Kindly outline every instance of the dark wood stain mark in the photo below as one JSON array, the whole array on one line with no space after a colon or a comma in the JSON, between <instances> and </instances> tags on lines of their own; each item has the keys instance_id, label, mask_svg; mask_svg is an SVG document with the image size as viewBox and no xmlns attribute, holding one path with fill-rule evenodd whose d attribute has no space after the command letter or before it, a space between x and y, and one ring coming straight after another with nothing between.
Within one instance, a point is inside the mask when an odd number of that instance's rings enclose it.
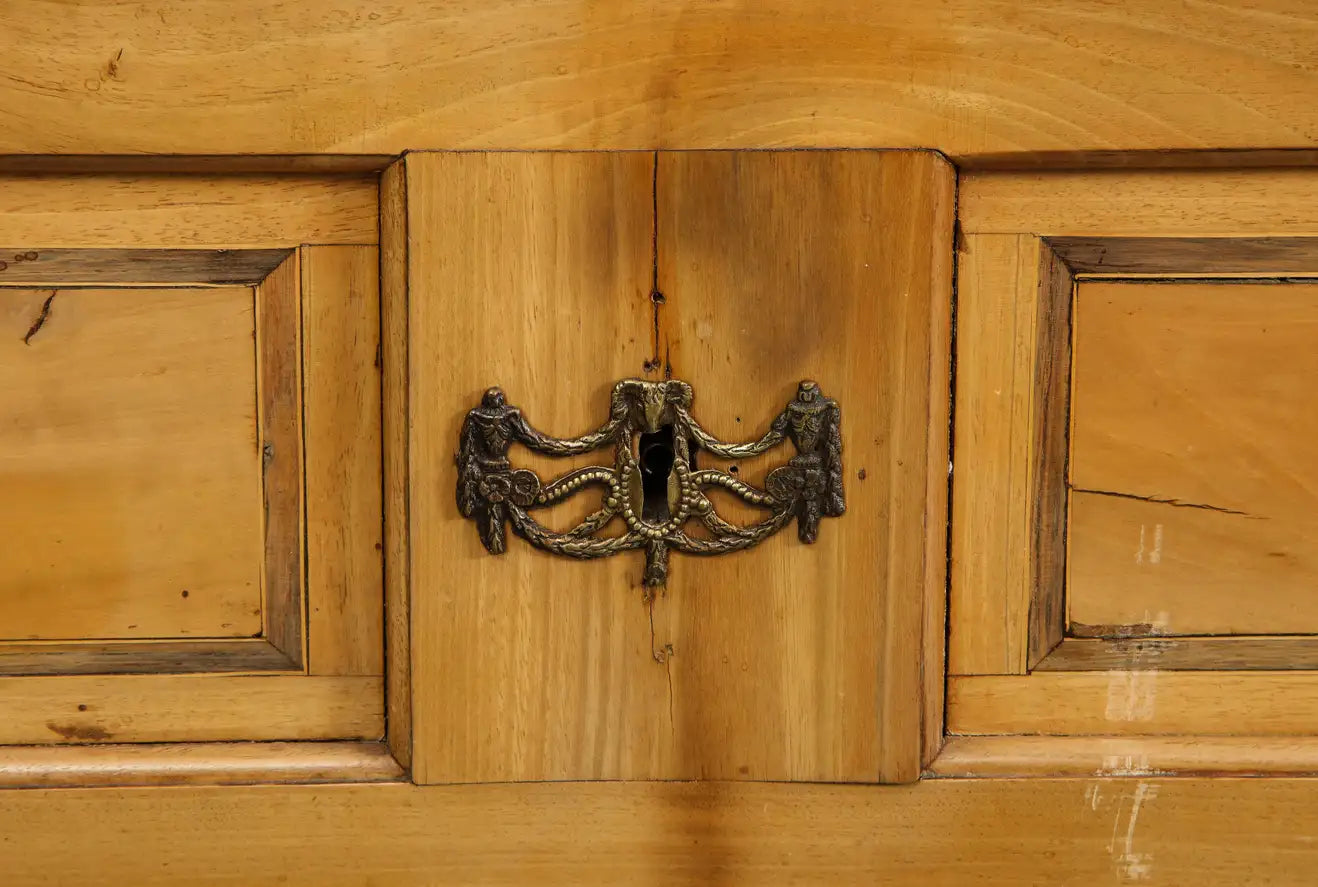
<instances>
[{"instance_id":1,"label":"dark wood stain mark","mask_svg":"<svg viewBox=\"0 0 1318 887\"><path fill-rule=\"evenodd\" d=\"M102 741L113 738L114 734L99 725L87 725L71 724L63 725L48 721L46 725L48 729L67 740Z\"/></svg>"}]
</instances>

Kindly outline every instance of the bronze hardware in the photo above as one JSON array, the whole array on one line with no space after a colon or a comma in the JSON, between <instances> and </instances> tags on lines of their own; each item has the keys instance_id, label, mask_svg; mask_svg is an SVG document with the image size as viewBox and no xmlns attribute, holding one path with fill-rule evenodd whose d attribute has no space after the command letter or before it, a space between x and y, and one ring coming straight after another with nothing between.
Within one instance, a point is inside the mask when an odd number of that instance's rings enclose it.
<instances>
[{"instance_id":1,"label":"bronze hardware","mask_svg":"<svg viewBox=\"0 0 1318 887\"><path fill-rule=\"evenodd\" d=\"M844 512L839 404L823 395L816 383L802 380L794 397L757 441L738 444L723 443L704 430L689 413L694 392L687 382L628 379L618 382L612 391L609 419L597 430L578 438L558 439L535 430L497 387L485 391L480 406L469 411L462 427L458 463L457 501L461 515L474 521L487 552L500 555L506 548L506 527L541 550L578 559L594 559L644 547L646 551L645 585L656 586L666 582L669 549L696 555L715 555L751 548L796 519L800 541L814 543L822 516L837 517ZM533 471L512 468L507 454L514 441L547 456L573 456L613 447L613 465L578 468L544 484ZM769 471L761 490L724 471L696 466L699 452L736 460L762 455L788 439L797 451L787 464ZM568 532L556 532L539 523L530 512L556 504L589 485L603 488L602 506ZM717 485L769 513L765 520L744 527L721 518L703 491ZM617 517L627 525L622 535L600 536L595 534ZM709 536L688 536L683 526L698 519Z\"/></svg>"}]
</instances>

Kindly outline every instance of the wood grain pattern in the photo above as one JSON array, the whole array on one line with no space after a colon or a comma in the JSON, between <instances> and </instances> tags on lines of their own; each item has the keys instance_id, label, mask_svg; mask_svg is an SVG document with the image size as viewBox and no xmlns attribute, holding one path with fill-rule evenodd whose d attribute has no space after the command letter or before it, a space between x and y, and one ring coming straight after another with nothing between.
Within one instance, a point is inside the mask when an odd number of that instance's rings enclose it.
<instances>
[{"instance_id":1,"label":"wood grain pattern","mask_svg":"<svg viewBox=\"0 0 1318 887\"><path fill-rule=\"evenodd\" d=\"M0 789L61 787L301 784L397 781L403 773L383 744L375 742L194 743L138 745L34 746L0 746Z\"/></svg>"},{"instance_id":2,"label":"wood grain pattern","mask_svg":"<svg viewBox=\"0 0 1318 887\"><path fill-rule=\"evenodd\" d=\"M1309 406L1312 380L1318 372L1318 285L1096 283L1081 284L1077 304L1069 585L1071 620L1083 624L1150 625L1150 634L1304 634L1318 632L1318 607L1312 596L1312 578L1318 566L1318 462L1313 458L1318 422Z\"/></svg>"},{"instance_id":3,"label":"wood grain pattern","mask_svg":"<svg viewBox=\"0 0 1318 887\"><path fill-rule=\"evenodd\" d=\"M935 155L903 152L660 153L657 180L660 328L667 334L664 370L695 385L694 413L709 431L725 441L757 439L806 377L842 406L847 513L821 524L817 543L803 546L791 527L749 552L704 560L675 556L666 593L655 604L656 649L663 649L672 685L672 726L683 755L676 775L779 780L902 781L917 778L922 745L925 594L941 595L945 549L936 499L946 500L945 412L948 392L944 352L932 353L950 321L952 170ZM739 466L740 476L760 486L767 469L791 456L791 446Z\"/></svg>"},{"instance_id":4,"label":"wood grain pattern","mask_svg":"<svg viewBox=\"0 0 1318 887\"><path fill-rule=\"evenodd\" d=\"M652 352L652 155L413 154L406 157L409 463L413 777L418 782L654 777L680 774L671 730L669 673L655 655L650 616L640 585L642 561L625 556L584 563L543 554L514 537L498 558L483 550L475 525L458 515L455 456L462 420L489 386L500 385L533 425L556 435L580 434L604 422L614 380L640 375ZM550 475L566 470L569 460L534 462L517 449L513 459Z\"/></svg>"},{"instance_id":5,"label":"wood grain pattern","mask_svg":"<svg viewBox=\"0 0 1318 887\"><path fill-rule=\"evenodd\" d=\"M1318 776L1318 741L1310 737L1117 737L1089 736L950 736L942 753L928 774L940 778L979 779L1057 777L1077 778L1096 777L1234 776L1249 777Z\"/></svg>"},{"instance_id":6,"label":"wood grain pattern","mask_svg":"<svg viewBox=\"0 0 1318 887\"><path fill-rule=\"evenodd\" d=\"M381 336L383 479L384 580L385 654L387 701L387 742L393 755L405 769L411 765L411 648L408 457L409 406L408 401L408 258L410 246L407 207L406 163L398 160L381 175L380 238Z\"/></svg>"},{"instance_id":7,"label":"wood grain pattern","mask_svg":"<svg viewBox=\"0 0 1318 887\"><path fill-rule=\"evenodd\" d=\"M421 148L589 148L853 146L935 147L957 156L1004 152L1125 148L1312 147L1318 139L1317 76L1309 63L1318 25L1312 6L1297 0L1271 0L1204 7L1162 2L1131 9L1097 0L1066 0L1041 6L1010 0L934 0L918 4L856 0L769 0L753 4L656 0L645 5L519 0L476 11L461 0L387 6L352 0L311 8L291 0L256 0L181 8L165 4L75 8L53 23L39 0L10 0L0 45L11 76L0 91L0 103L17 111L0 125L0 151L14 153L227 153L384 152Z\"/></svg>"},{"instance_id":8,"label":"wood grain pattern","mask_svg":"<svg viewBox=\"0 0 1318 887\"><path fill-rule=\"evenodd\" d=\"M950 605L949 670L952 674L997 673L1022 674L1061 639L1063 584L1062 538L1065 517L1066 401L1069 396L1069 323L1071 276L1036 236L1012 234L964 236L959 260L956 419L955 424Z\"/></svg>"},{"instance_id":9,"label":"wood grain pattern","mask_svg":"<svg viewBox=\"0 0 1318 887\"><path fill-rule=\"evenodd\" d=\"M14 244L26 252L52 248L199 249L254 249L295 246L304 243L341 244L372 244L378 241L377 211L378 189L376 177L141 175L45 175L41 176L0 176L0 242Z\"/></svg>"},{"instance_id":10,"label":"wood grain pattern","mask_svg":"<svg viewBox=\"0 0 1318 887\"><path fill-rule=\"evenodd\" d=\"M1131 884L1231 887L1256 883L1309 885L1318 854L1307 839L1318 827L1314 779L1175 779L1151 776L1047 780L937 780L907 787L701 783L586 783L435 787L396 785L41 790L7 793L0 808L0 832L12 838L0 853L10 887L48 885L57 860L60 879L86 885L249 885L253 887L347 887L385 878L392 887L517 887L530 883L554 887L600 884L773 887L789 884L835 884L1015 887L1026 884L1102 887Z\"/></svg>"},{"instance_id":11,"label":"wood grain pattern","mask_svg":"<svg viewBox=\"0 0 1318 887\"><path fill-rule=\"evenodd\" d=\"M1318 237L1077 237L1048 239L1049 246L1074 273L1095 276L1156 275L1205 275L1306 276L1318 272Z\"/></svg>"},{"instance_id":12,"label":"wood grain pattern","mask_svg":"<svg viewBox=\"0 0 1318 887\"><path fill-rule=\"evenodd\" d=\"M960 734L1078 734L1246 736L1306 736L1318 731L1318 677L1310 672L1132 670L1104 672L1037 672L1028 676L955 676L948 679L948 732Z\"/></svg>"},{"instance_id":13,"label":"wood grain pattern","mask_svg":"<svg viewBox=\"0 0 1318 887\"><path fill-rule=\"evenodd\" d=\"M299 253L293 252L256 289L256 362L258 381L258 448L260 456L264 552L262 582L264 637L301 669L306 661L305 570L304 438L303 434L301 266Z\"/></svg>"},{"instance_id":14,"label":"wood grain pattern","mask_svg":"<svg viewBox=\"0 0 1318 887\"><path fill-rule=\"evenodd\" d=\"M1175 638L1157 637L1095 638L1068 637L1035 667L1035 671L1189 670L1318 670L1318 638L1310 636L1284 637L1236 637Z\"/></svg>"},{"instance_id":15,"label":"wood grain pattern","mask_svg":"<svg viewBox=\"0 0 1318 887\"><path fill-rule=\"evenodd\" d=\"M0 636L12 639L54 639L251 636L261 629L259 457L253 438L256 425L252 290L248 288L0 290L0 409L6 417L0 428L0 534L4 541Z\"/></svg>"},{"instance_id":16,"label":"wood grain pattern","mask_svg":"<svg viewBox=\"0 0 1318 887\"><path fill-rule=\"evenodd\" d=\"M227 640L123 642L27 643L0 643L0 675L14 676L126 674L253 673L296 670L289 658L262 638Z\"/></svg>"},{"instance_id":17,"label":"wood grain pattern","mask_svg":"<svg viewBox=\"0 0 1318 887\"><path fill-rule=\"evenodd\" d=\"M958 214L965 233L1032 233L1052 237L1289 237L1318 235L1318 176L1310 168L1289 169L1115 170L1076 172L967 173L960 180Z\"/></svg>"},{"instance_id":18,"label":"wood grain pattern","mask_svg":"<svg viewBox=\"0 0 1318 887\"><path fill-rule=\"evenodd\" d=\"M308 669L310 674L384 674L382 494L379 255L376 247L358 246L302 248L303 380L306 486Z\"/></svg>"},{"instance_id":19,"label":"wood grain pattern","mask_svg":"<svg viewBox=\"0 0 1318 887\"><path fill-rule=\"evenodd\" d=\"M0 745L171 742L349 739L379 740L383 735L383 680L372 677L149 675L110 676L0 677Z\"/></svg>"},{"instance_id":20,"label":"wood grain pattern","mask_svg":"<svg viewBox=\"0 0 1318 887\"><path fill-rule=\"evenodd\" d=\"M252 285L259 283L287 257L287 249L210 250L84 249L32 249L0 247L0 285L40 285L113 284L163 285L179 284Z\"/></svg>"}]
</instances>

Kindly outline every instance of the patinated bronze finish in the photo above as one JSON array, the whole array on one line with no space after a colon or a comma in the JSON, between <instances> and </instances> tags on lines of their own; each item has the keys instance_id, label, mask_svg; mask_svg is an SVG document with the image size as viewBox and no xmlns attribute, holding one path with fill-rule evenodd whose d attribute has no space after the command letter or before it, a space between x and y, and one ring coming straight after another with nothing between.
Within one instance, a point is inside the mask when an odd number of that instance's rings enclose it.
<instances>
[{"instance_id":1,"label":"patinated bronze finish","mask_svg":"<svg viewBox=\"0 0 1318 887\"><path fill-rule=\"evenodd\" d=\"M656 586L667 581L669 550L700 555L715 555L751 548L796 519L799 540L814 543L821 519L844 513L839 405L810 381L801 381L795 396L758 440L739 444L723 443L704 430L689 413L694 391L685 381L620 380L612 391L609 420L592 433L573 439L552 438L534 429L498 388L487 389L479 406L469 411L461 431L457 501L461 515L474 521L485 549L496 555L506 551L506 527L539 549L573 558L593 559L643 547L646 552L645 585ZM544 484L533 471L513 468L507 455L514 441L547 456L573 456L613 447L613 464L578 468ZM789 439L797 452L786 464L769 471L762 490L722 470L697 467L701 451L729 461L760 456ZM556 532L542 525L530 512L557 504L588 485L602 488L602 506L570 531ZM764 520L742 527L720 518L704 491L719 486L769 513ZM598 535L615 518L626 525L618 535ZM689 521L698 521L706 532L693 537L685 531Z\"/></svg>"}]
</instances>

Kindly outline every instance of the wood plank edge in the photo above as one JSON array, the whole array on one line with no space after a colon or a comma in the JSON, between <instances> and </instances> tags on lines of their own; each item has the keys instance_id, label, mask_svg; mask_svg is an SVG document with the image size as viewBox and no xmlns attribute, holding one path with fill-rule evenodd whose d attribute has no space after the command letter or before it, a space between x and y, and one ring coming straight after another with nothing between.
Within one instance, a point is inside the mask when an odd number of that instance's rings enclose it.
<instances>
[{"instance_id":1,"label":"wood plank edge","mask_svg":"<svg viewBox=\"0 0 1318 887\"><path fill-rule=\"evenodd\" d=\"M0 174L217 174L360 175L380 172L398 158L397 154L246 154L224 155L194 154L0 154Z\"/></svg>"}]
</instances>

